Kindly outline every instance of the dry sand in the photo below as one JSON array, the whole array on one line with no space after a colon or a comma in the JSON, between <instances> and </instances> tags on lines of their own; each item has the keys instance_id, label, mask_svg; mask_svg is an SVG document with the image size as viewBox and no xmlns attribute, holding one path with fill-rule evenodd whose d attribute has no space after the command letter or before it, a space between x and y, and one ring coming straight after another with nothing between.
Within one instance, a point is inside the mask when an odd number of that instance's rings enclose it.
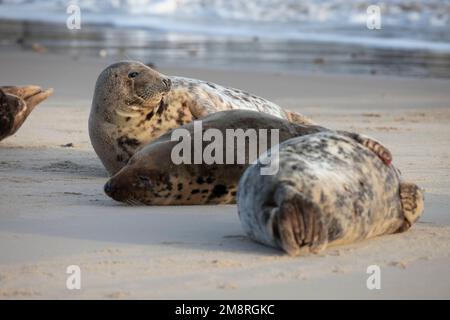
<instances>
[{"instance_id":1,"label":"dry sand","mask_svg":"<svg viewBox=\"0 0 450 320\"><path fill-rule=\"evenodd\" d=\"M161 68L161 72L205 79L247 90L312 117L315 121L328 127L358 131L382 140L393 152L396 163L406 178L419 184L426 189L426 208L422 219L407 233L386 236L343 247L331 248L321 255L292 258L248 240L241 229L235 206L149 207L130 207L115 202L104 195L102 189L107 177L90 144L87 131L87 121L95 80L100 71L112 61L26 52L9 51L0 53L0 84L35 84L55 88L55 95L36 109L16 135L0 142L0 299L16 298L35 299L60 298L66 299L175 298L288 298L450 298L450 80L318 75L291 76L275 74L205 70L184 68ZM79 264L82 274L82 290L66 290L66 267ZM374 264L381 266L381 290L367 290L366 285L366 267ZM71 142L74 147L62 147Z\"/></svg>"}]
</instances>

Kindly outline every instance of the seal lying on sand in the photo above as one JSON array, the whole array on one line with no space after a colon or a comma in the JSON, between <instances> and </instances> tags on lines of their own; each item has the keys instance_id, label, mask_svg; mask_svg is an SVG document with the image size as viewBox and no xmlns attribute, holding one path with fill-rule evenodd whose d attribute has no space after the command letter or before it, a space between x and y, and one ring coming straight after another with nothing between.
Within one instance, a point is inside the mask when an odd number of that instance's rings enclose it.
<instances>
[{"instance_id":1,"label":"seal lying on sand","mask_svg":"<svg viewBox=\"0 0 450 320\"><path fill-rule=\"evenodd\" d=\"M254 159L249 159L249 146L256 141L246 143L244 148L240 149L238 144L232 145L233 154L241 154L245 152L245 160L243 164L203 164L173 163L172 152L179 141L171 141L172 132L168 132L156 140L135 153L127 165L107 182L105 186L105 193L116 200L132 204L163 205L223 204L228 203L234 203L238 182L243 172L256 157L270 147L269 142L265 147L260 145ZM262 113L251 111L235 110L216 113L202 119L203 131L214 127L225 137L227 129L255 129L255 135L253 140L259 141L261 137L260 129L279 129L279 142L294 137L328 130L318 126L306 126L292 123L284 119ZM384 148L374 141L356 134L348 133L353 139L359 139L377 150L381 157L386 161L390 161L390 154L384 152ZM173 130L186 129L189 133L190 139L195 140L195 127L194 122ZM225 154L230 145L223 142L220 146ZM203 151L209 142L203 142Z\"/></svg>"},{"instance_id":2,"label":"seal lying on sand","mask_svg":"<svg viewBox=\"0 0 450 320\"><path fill-rule=\"evenodd\" d=\"M92 144L97 154L110 174L113 175L123 167L136 150L154 140L169 130L218 111L234 109L245 109L263 112L301 124L312 124L310 120L296 113L285 110L271 102L240 90L225 87L205 81L178 77L172 77L166 76L138 62L119 62L108 67L99 76L96 84L89 122L89 131Z\"/></svg>"},{"instance_id":3,"label":"seal lying on sand","mask_svg":"<svg viewBox=\"0 0 450 320\"><path fill-rule=\"evenodd\" d=\"M38 86L26 86L22 87L10 86L0 87L0 141L9 136L13 135L21 126L29 115L38 104L48 98L53 93L53 89L49 89L44 91Z\"/></svg>"},{"instance_id":4,"label":"seal lying on sand","mask_svg":"<svg viewBox=\"0 0 450 320\"><path fill-rule=\"evenodd\" d=\"M259 172L259 164L253 165L246 170L239 183L237 200L240 219L244 230L252 239L267 245L280 248L292 256L310 252L316 253L331 245L343 244L384 234L390 234L407 230L417 221L423 210L424 202L423 193L415 184L402 182L396 169L383 163L377 155L367 148L353 139L334 132L321 132L291 139L279 145L279 172L274 176L262 176Z\"/></svg>"}]
</instances>

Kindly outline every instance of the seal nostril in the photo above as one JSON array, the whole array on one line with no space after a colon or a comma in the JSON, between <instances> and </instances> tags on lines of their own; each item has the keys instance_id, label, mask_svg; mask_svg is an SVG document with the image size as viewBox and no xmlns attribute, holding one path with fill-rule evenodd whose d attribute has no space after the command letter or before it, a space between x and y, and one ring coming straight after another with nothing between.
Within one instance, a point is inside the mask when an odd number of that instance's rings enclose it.
<instances>
[{"instance_id":1,"label":"seal nostril","mask_svg":"<svg viewBox=\"0 0 450 320\"><path fill-rule=\"evenodd\" d=\"M113 187L112 186L111 181L109 181L105 184L104 189L104 191L108 196L112 196L113 191Z\"/></svg>"}]
</instances>

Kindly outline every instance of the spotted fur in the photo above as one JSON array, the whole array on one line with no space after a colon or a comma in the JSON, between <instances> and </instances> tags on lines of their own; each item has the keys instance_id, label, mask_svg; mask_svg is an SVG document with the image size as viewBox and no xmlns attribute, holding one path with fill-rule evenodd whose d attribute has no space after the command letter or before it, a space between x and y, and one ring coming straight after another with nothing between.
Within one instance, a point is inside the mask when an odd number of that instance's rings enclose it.
<instances>
[{"instance_id":1,"label":"spotted fur","mask_svg":"<svg viewBox=\"0 0 450 320\"><path fill-rule=\"evenodd\" d=\"M159 137L167 131L219 111L239 109L258 111L301 124L312 124L310 120L303 116L283 109L274 103L241 90L225 87L205 81L179 77L169 77L157 72L138 62L120 62L110 66L101 73L97 81L89 122L89 132L94 149L108 171L112 175L119 171L136 151ZM126 146L126 151L118 142L123 135L140 143ZM139 76L129 79L130 71L139 71Z\"/></svg>"},{"instance_id":2,"label":"spotted fur","mask_svg":"<svg viewBox=\"0 0 450 320\"><path fill-rule=\"evenodd\" d=\"M105 186L105 192L115 200L131 204L160 205L224 204L235 203L238 181L243 172L254 159L249 158L247 143L245 153L246 157L245 164L185 164L175 165L171 159L171 151L178 142L170 140L171 132L168 132L135 153L126 166L109 180ZM264 113L244 110L230 110L215 113L203 118L203 128L216 128L225 135L225 129L255 129L259 134L259 129L278 129L280 142L297 136L328 130L318 126L306 126L292 123L284 119ZM188 124L181 127L190 131L192 140L194 137L193 124ZM255 143L260 138L256 135L256 141L251 141ZM203 148L209 143L205 141ZM259 153L266 151L259 149ZM226 145L224 143L224 155Z\"/></svg>"},{"instance_id":3,"label":"spotted fur","mask_svg":"<svg viewBox=\"0 0 450 320\"><path fill-rule=\"evenodd\" d=\"M367 139L351 138L352 134L345 135L334 132L321 132L291 139L279 145L279 170L276 175L268 176L260 175L260 164L254 164L246 170L239 183L237 200L240 219L244 229L251 238L264 244L282 249L291 255L297 255L310 252L319 252L330 245L342 244L386 234L404 231L417 221L423 210L423 193L415 184L401 182L398 172L393 166L385 164L383 145L373 149L373 140Z\"/></svg>"}]
</instances>

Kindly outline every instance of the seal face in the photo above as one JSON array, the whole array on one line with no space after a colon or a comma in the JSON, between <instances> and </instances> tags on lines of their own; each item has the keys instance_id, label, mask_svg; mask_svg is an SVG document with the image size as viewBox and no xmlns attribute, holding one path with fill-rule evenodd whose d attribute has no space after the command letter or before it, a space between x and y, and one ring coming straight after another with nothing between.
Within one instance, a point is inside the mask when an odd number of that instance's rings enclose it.
<instances>
[{"instance_id":1,"label":"seal face","mask_svg":"<svg viewBox=\"0 0 450 320\"><path fill-rule=\"evenodd\" d=\"M27 86L23 87L11 86L0 87L0 141L9 136L13 135L22 125L26 119L36 106L47 98L53 93L53 89L43 90L38 86Z\"/></svg>"},{"instance_id":2,"label":"seal face","mask_svg":"<svg viewBox=\"0 0 450 320\"><path fill-rule=\"evenodd\" d=\"M245 143L245 162L240 164L213 163L209 164L204 163L200 164L188 163L175 164L172 160L172 152L178 141L171 141L172 132L168 132L135 153L125 167L124 167L105 184L105 193L115 200L131 204L164 205L222 204L227 203L234 203L239 178L252 160L249 156L249 147L251 143ZM306 126L292 123L286 120L268 114L244 110L232 110L215 113L202 119L203 128L218 130L224 136L227 129L239 129L243 130L252 129L256 131L255 140L259 142L260 129L272 130L277 128L280 142L293 137L321 131L328 129L317 126ZM195 139L194 123L190 123L174 130L186 129L191 140ZM228 146L224 143L220 147L225 155ZM258 154L267 150L268 143L263 150L260 144ZM237 145L234 145L234 155L237 155ZM203 149L209 144L203 140Z\"/></svg>"},{"instance_id":3,"label":"seal face","mask_svg":"<svg viewBox=\"0 0 450 320\"><path fill-rule=\"evenodd\" d=\"M243 175L239 183L237 199L240 220L244 230L253 239L261 243L282 249L292 256L310 252L319 252L330 245L347 243L380 235L405 231L418 219L423 210L423 193L415 184L402 182L396 169L391 165L387 165L382 153L375 152L356 139L334 132L320 132L284 141L279 147L279 172L271 176L260 175L257 163L249 167Z\"/></svg>"},{"instance_id":4,"label":"seal face","mask_svg":"<svg viewBox=\"0 0 450 320\"><path fill-rule=\"evenodd\" d=\"M92 144L97 154L110 174L113 175L121 169L138 149L154 140L169 130L216 112L234 109L243 109L263 112L301 124L311 124L310 120L298 114L285 110L271 102L240 90L225 87L205 81L179 77L170 77L162 74L138 62L120 62L107 67L100 75L96 84L89 122L89 131Z\"/></svg>"}]
</instances>

